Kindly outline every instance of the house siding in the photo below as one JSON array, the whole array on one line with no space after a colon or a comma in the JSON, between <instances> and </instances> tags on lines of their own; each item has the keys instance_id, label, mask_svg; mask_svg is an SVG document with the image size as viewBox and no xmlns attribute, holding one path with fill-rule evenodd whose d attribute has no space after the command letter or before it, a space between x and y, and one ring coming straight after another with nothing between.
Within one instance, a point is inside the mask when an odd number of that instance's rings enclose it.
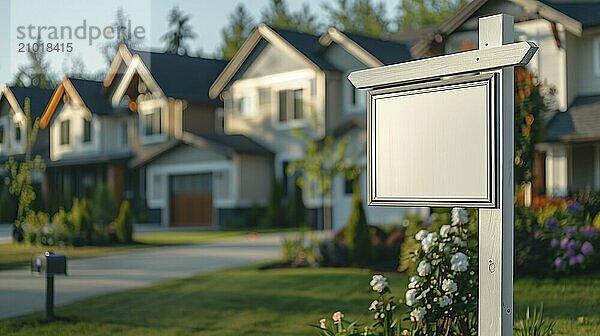
<instances>
[{"instance_id":1,"label":"house siding","mask_svg":"<svg viewBox=\"0 0 600 336\"><path fill-rule=\"evenodd\" d=\"M238 204L248 206L258 205L261 206L266 206L270 192L273 173L273 159L269 156L245 154L238 154L236 157L239 163L238 167L239 177L239 181L244 181L239 186Z\"/></svg>"},{"instance_id":2,"label":"house siding","mask_svg":"<svg viewBox=\"0 0 600 336\"><path fill-rule=\"evenodd\" d=\"M593 47L595 38L600 38L600 28L592 31L584 33L585 34L576 41L576 51L574 54L576 58L576 89L578 95L595 95L600 94L600 74L594 71L594 56Z\"/></svg>"}]
</instances>

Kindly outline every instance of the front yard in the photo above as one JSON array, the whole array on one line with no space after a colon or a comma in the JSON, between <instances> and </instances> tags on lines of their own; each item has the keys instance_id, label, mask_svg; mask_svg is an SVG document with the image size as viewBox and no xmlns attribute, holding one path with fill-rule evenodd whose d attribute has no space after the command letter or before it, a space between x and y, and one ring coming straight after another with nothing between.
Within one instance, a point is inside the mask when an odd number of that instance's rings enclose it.
<instances>
[{"instance_id":1,"label":"front yard","mask_svg":"<svg viewBox=\"0 0 600 336\"><path fill-rule=\"evenodd\" d=\"M372 299L372 293L368 284L372 273L362 269L277 269L262 271L253 266L212 273L182 280L168 281L155 286L83 300L57 309L59 320L51 323L41 322L39 313L0 322L0 335L105 335L116 334L139 335L303 335L319 335L309 324L318 324L318 320L323 317L330 318L333 311L342 310L350 320L359 320L362 324L370 323L371 314L366 311ZM543 303L546 317L556 321L555 335L600 335L600 273L590 276L556 280L550 279L523 279L515 282L515 300L517 316L522 316L527 305L534 306ZM392 290L399 297L403 297L407 282L406 275L387 274Z\"/></svg>"}]
</instances>

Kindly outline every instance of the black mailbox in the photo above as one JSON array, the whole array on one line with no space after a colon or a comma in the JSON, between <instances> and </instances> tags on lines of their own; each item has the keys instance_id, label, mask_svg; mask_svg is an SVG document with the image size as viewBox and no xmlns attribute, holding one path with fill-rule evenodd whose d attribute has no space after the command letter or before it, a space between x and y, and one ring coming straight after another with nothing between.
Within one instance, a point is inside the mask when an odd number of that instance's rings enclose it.
<instances>
[{"instance_id":1,"label":"black mailbox","mask_svg":"<svg viewBox=\"0 0 600 336\"><path fill-rule=\"evenodd\" d=\"M67 275L66 263L67 265L67 257L63 254L59 254L52 252L44 252L46 253L37 254L32 257L31 268L31 272L35 275L41 276L42 275L50 276L59 275Z\"/></svg>"}]
</instances>

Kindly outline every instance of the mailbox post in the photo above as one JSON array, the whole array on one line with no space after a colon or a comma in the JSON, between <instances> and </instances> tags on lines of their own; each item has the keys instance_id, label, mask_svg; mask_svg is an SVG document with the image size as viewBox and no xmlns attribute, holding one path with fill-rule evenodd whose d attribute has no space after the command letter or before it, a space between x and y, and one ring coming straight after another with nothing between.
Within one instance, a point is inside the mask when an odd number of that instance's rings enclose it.
<instances>
[{"instance_id":1,"label":"mailbox post","mask_svg":"<svg viewBox=\"0 0 600 336\"><path fill-rule=\"evenodd\" d=\"M57 254L51 251L50 251L32 256L31 269L32 274L36 276L46 276L46 290L45 313L45 319L49 320L54 318L54 275L67 275L66 264L68 259L62 254Z\"/></svg>"},{"instance_id":2,"label":"mailbox post","mask_svg":"<svg viewBox=\"0 0 600 336\"><path fill-rule=\"evenodd\" d=\"M512 336L513 312L513 194L514 190L513 171L514 152L513 133L514 66L526 65L538 49L534 42L514 42L514 19L508 15L500 14L479 19L479 48L475 50L353 72L348 77L356 88L369 90L367 134L367 198L369 205L408 206L470 207L479 209L479 288L478 335Z\"/></svg>"}]
</instances>

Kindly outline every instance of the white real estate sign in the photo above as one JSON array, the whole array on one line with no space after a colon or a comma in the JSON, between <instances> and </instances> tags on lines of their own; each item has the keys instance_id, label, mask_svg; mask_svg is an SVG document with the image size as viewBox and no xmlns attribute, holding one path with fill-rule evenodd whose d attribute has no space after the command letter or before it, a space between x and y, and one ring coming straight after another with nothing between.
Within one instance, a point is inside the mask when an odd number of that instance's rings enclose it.
<instances>
[{"instance_id":1,"label":"white real estate sign","mask_svg":"<svg viewBox=\"0 0 600 336\"><path fill-rule=\"evenodd\" d=\"M356 88L369 88L367 152L368 198L369 205L469 207L479 208L479 290L478 335L512 335L513 315L513 236L514 216L513 212L514 192L513 170L514 150L514 66L527 64L538 48L533 42L514 42L514 22L511 16L501 14L479 19L479 49L471 51L353 72L349 78Z\"/></svg>"}]
</instances>

